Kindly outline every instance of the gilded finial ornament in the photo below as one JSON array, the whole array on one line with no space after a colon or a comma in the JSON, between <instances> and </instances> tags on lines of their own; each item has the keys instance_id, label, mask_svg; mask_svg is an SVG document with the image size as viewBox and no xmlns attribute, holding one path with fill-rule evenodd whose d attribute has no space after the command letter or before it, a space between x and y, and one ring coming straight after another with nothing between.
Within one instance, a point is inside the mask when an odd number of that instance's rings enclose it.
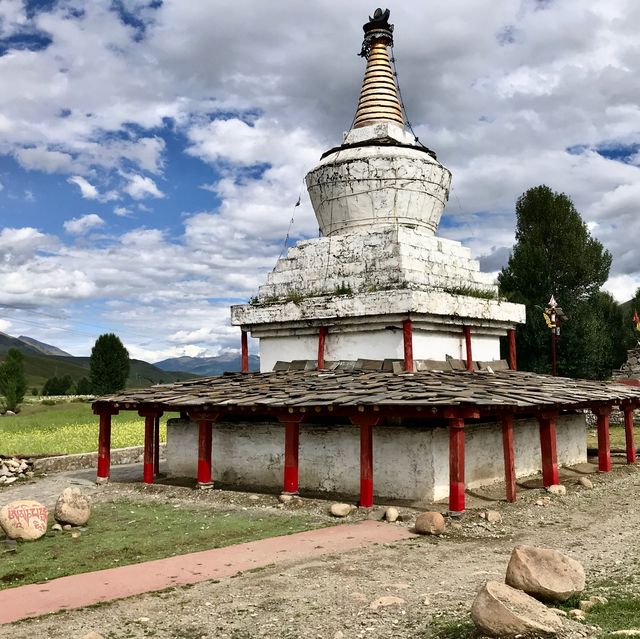
<instances>
[{"instance_id":1,"label":"gilded finial ornament","mask_svg":"<svg viewBox=\"0 0 640 639\"><path fill-rule=\"evenodd\" d=\"M363 27L364 37L360 55L368 60L354 123L354 129L382 122L391 122L404 127L404 117L393 72L388 53L388 47L393 46L393 25L389 23L390 11L378 8Z\"/></svg>"}]
</instances>

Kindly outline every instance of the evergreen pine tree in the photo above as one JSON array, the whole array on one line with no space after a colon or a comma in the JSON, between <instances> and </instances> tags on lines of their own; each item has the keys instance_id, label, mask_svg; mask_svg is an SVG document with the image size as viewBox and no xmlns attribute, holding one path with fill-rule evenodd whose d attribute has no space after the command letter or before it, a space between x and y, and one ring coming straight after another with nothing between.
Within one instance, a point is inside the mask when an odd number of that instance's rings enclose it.
<instances>
[{"instance_id":1,"label":"evergreen pine tree","mask_svg":"<svg viewBox=\"0 0 640 639\"><path fill-rule=\"evenodd\" d=\"M99 336L95 343L90 356L90 380L92 391L98 395L112 393L125 388L130 369L129 354L119 338L115 334L110 333Z\"/></svg>"},{"instance_id":2,"label":"evergreen pine tree","mask_svg":"<svg viewBox=\"0 0 640 639\"><path fill-rule=\"evenodd\" d=\"M10 348L7 353L4 361L0 366L0 393L4 398L4 402L6 410L16 411L23 400L27 388L27 384L24 369L23 354L15 348Z\"/></svg>"}]
</instances>

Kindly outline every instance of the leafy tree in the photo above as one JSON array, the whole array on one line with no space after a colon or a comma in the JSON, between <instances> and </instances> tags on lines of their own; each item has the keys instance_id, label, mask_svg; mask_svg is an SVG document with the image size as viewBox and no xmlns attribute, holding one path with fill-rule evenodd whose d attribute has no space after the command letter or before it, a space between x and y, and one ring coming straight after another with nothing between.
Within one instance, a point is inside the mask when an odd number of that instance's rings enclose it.
<instances>
[{"instance_id":1,"label":"leafy tree","mask_svg":"<svg viewBox=\"0 0 640 639\"><path fill-rule=\"evenodd\" d=\"M637 348L640 341L640 332L637 331L633 319L636 311L640 317L640 288L638 288L633 298L623 305L623 312L624 338L625 348L627 349Z\"/></svg>"},{"instance_id":2,"label":"leafy tree","mask_svg":"<svg viewBox=\"0 0 640 639\"><path fill-rule=\"evenodd\" d=\"M46 396L56 396L70 394L73 390L73 380L69 374L62 377L55 376L48 379L45 383L42 390L42 394Z\"/></svg>"},{"instance_id":3,"label":"leafy tree","mask_svg":"<svg viewBox=\"0 0 640 639\"><path fill-rule=\"evenodd\" d=\"M95 343L90 356L90 381L93 392L99 395L115 392L124 388L129 374L130 367L129 354L119 338L115 334L109 333L99 336Z\"/></svg>"},{"instance_id":4,"label":"leafy tree","mask_svg":"<svg viewBox=\"0 0 640 639\"><path fill-rule=\"evenodd\" d=\"M10 348L7 353L4 361L0 366L0 394L4 396L4 404L6 410L16 411L23 400L27 388L27 384L24 369L23 354L15 348Z\"/></svg>"},{"instance_id":5,"label":"leafy tree","mask_svg":"<svg viewBox=\"0 0 640 639\"><path fill-rule=\"evenodd\" d=\"M84 377L77 382L76 389L76 394L81 395L90 395L92 392L91 384L88 378Z\"/></svg>"},{"instance_id":6,"label":"leafy tree","mask_svg":"<svg viewBox=\"0 0 640 639\"><path fill-rule=\"evenodd\" d=\"M603 378L610 375L611 369L619 366L624 357L622 317L619 307L610 296L600 291L609 274L612 256L597 239L593 238L569 197L542 185L529 189L516 202L516 241L507 266L499 273L498 280L501 293L512 301L525 304L527 308L527 324L518 328L518 357L520 368L548 374L551 370L550 344L551 336L543 317L543 309L552 293L570 319L563 326L558 352L558 372L562 375Z\"/></svg>"}]
</instances>

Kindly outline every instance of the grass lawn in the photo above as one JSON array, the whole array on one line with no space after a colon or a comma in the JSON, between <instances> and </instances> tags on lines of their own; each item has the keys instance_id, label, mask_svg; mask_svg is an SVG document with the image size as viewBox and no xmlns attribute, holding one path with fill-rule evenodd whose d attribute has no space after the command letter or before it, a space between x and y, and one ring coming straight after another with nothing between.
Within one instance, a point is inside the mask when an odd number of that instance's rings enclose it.
<instances>
[{"instance_id":1,"label":"grass lawn","mask_svg":"<svg viewBox=\"0 0 640 639\"><path fill-rule=\"evenodd\" d=\"M123 501L96 504L86 528L76 540L71 537L71 531L49 532L38 541L19 543L12 548L0 544L0 589L48 580L67 575L120 566L270 537L289 534L315 528L319 525L300 515L260 515L198 509L162 504L145 504Z\"/></svg>"},{"instance_id":2,"label":"grass lawn","mask_svg":"<svg viewBox=\"0 0 640 639\"><path fill-rule=\"evenodd\" d=\"M610 425L610 443L611 449L620 449L624 450L626 447L625 433L624 426L620 425ZM587 446L590 448L597 448L597 429L593 428L589 428L587 432ZM640 444L640 420L636 419L634 425L634 442L637 448Z\"/></svg>"},{"instance_id":3,"label":"grass lawn","mask_svg":"<svg viewBox=\"0 0 640 639\"><path fill-rule=\"evenodd\" d=\"M98 417L93 414L90 403L62 403L49 406L41 404L24 404L20 413L16 416L4 417L0 416L0 455L18 455L22 456L77 453L97 451L98 438ZM112 418L112 448L142 445L144 437L144 420L133 411L124 411ZM166 426L163 417L161 428L161 440L165 442Z\"/></svg>"}]
</instances>

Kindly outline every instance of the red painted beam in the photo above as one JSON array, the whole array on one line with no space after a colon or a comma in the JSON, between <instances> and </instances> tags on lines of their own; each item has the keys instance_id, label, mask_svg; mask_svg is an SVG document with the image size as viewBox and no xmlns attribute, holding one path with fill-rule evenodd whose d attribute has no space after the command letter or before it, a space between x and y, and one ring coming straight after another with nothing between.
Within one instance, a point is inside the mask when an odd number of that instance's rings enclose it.
<instances>
[{"instance_id":1,"label":"red painted beam","mask_svg":"<svg viewBox=\"0 0 640 639\"><path fill-rule=\"evenodd\" d=\"M145 484L152 484L154 477L154 441L153 443L155 415L150 413L145 415L144 451L143 464L143 480Z\"/></svg>"},{"instance_id":2,"label":"red painted beam","mask_svg":"<svg viewBox=\"0 0 640 639\"><path fill-rule=\"evenodd\" d=\"M543 483L546 488L559 483L559 475L557 459L557 442L556 423L557 415L553 414L542 414L538 417L540 436L542 465Z\"/></svg>"},{"instance_id":3,"label":"red painted beam","mask_svg":"<svg viewBox=\"0 0 640 639\"><path fill-rule=\"evenodd\" d=\"M103 483L109 480L110 474L110 456L111 434L111 420L112 416L110 412L101 412L99 415L99 431L98 454L97 483Z\"/></svg>"},{"instance_id":4,"label":"red painted beam","mask_svg":"<svg viewBox=\"0 0 640 639\"><path fill-rule=\"evenodd\" d=\"M516 339L516 329L508 329L507 332L508 336L509 352L509 366L511 370L517 370L517 362Z\"/></svg>"},{"instance_id":5,"label":"red painted beam","mask_svg":"<svg viewBox=\"0 0 640 639\"><path fill-rule=\"evenodd\" d=\"M502 422L503 450L504 458L505 481L506 491L506 498L508 502L516 502L516 480L514 450L513 421L513 414L503 415Z\"/></svg>"},{"instance_id":6,"label":"red painted beam","mask_svg":"<svg viewBox=\"0 0 640 639\"><path fill-rule=\"evenodd\" d=\"M160 417L159 415L154 418L154 475L157 476L159 475L160 451Z\"/></svg>"},{"instance_id":7,"label":"red painted beam","mask_svg":"<svg viewBox=\"0 0 640 639\"><path fill-rule=\"evenodd\" d=\"M601 407L593 411L597 416L598 451L598 467L600 472L610 472L612 468L610 450L609 419L610 407Z\"/></svg>"},{"instance_id":8,"label":"red painted beam","mask_svg":"<svg viewBox=\"0 0 640 639\"><path fill-rule=\"evenodd\" d=\"M241 372L245 373L249 372L248 347L248 340L247 331L241 330Z\"/></svg>"},{"instance_id":9,"label":"red painted beam","mask_svg":"<svg viewBox=\"0 0 640 639\"><path fill-rule=\"evenodd\" d=\"M404 370L407 372L414 372L413 350L412 335L413 337L412 322L410 318L403 320L403 334L404 356Z\"/></svg>"},{"instance_id":10,"label":"red painted beam","mask_svg":"<svg viewBox=\"0 0 640 639\"><path fill-rule=\"evenodd\" d=\"M449 510L453 512L463 512L465 509L465 446L464 419L459 418L449 420L449 468L450 480L449 503Z\"/></svg>"},{"instance_id":11,"label":"red painted beam","mask_svg":"<svg viewBox=\"0 0 640 639\"><path fill-rule=\"evenodd\" d=\"M633 420L633 416L634 406L626 406L624 409L625 435L626 445L626 455L628 464L636 464L636 450L634 441Z\"/></svg>"},{"instance_id":12,"label":"red painted beam","mask_svg":"<svg viewBox=\"0 0 640 639\"><path fill-rule=\"evenodd\" d=\"M360 434L360 506L364 508L369 508L373 506L373 427L381 424L383 420L381 416L370 414L363 414L351 417L351 422L355 425L359 426Z\"/></svg>"},{"instance_id":13,"label":"red painted beam","mask_svg":"<svg viewBox=\"0 0 640 639\"><path fill-rule=\"evenodd\" d=\"M284 492L290 494L297 494L299 489L299 422L285 422L285 446L284 469Z\"/></svg>"},{"instance_id":14,"label":"red painted beam","mask_svg":"<svg viewBox=\"0 0 640 639\"><path fill-rule=\"evenodd\" d=\"M204 488L212 486L212 465L211 461L212 447L212 422L207 420L200 420L198 423L198 453L197 482L199 488Z\"/></svg>"},{"instance_id":15,"label":"red painted beam","mask_svg":"<svg viewBox=\"0 0 640 639\"><path fill-rule=\"evenodd\" d=\"M328 326L320 326L318 341L318 345L317 366L318 369L324 369L325 365L325 349L326 339L328 332Z\"/></svg>"},{"instance_id":16,"label":"red painted beam","mask_svg":"<svg viewBox=\"0 0 640 639\"><path fill-rule=\"evenodd\" d=\"M463 328L465 340L466 352L466 369L470 371L473 370L473 360L472 349L471 334L471 330L470 326L464 326Z\"/></svg>"}]
</instances>

